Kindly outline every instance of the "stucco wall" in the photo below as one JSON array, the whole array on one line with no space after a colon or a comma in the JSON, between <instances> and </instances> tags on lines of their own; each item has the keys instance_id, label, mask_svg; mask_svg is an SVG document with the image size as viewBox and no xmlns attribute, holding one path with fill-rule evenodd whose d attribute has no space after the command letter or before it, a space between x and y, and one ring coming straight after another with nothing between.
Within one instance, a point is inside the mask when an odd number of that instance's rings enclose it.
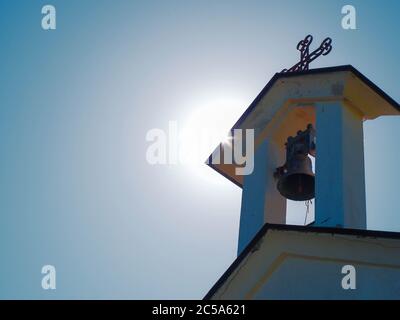
<instances>
[{"instance_id":1,"label":"stucco wall","mask_svg":"<svg viewBox=\"0 0 400 320\"><path fill-rule=\"evenodd\" d=\"M400 299L400 240L391 239L320 233L277 230L269 230L253 249L235 269L216 292L213 297L217 299ZM343 279L342 268L345 264L355 266L356 289L343 289L341 284Z\"/></svg>"}]
</instances>

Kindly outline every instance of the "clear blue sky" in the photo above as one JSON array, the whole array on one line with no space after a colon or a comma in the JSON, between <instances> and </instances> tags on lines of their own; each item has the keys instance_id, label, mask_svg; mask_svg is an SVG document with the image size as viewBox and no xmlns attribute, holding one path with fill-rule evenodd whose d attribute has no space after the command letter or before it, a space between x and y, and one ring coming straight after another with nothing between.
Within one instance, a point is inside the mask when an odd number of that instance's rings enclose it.
<instances>
[{"instance_id":1,"label":"clear blue sky","mask_svg":"<svg viewBox=\"0 0 400 320\"><path fill-rule=\"evenodd\" d=\"M218 101L233 101L226 114L230 126L247 107L275 72L294 64L298 58L296 43L310 32L314 37L316 46L326 35L333 38L333 52L313 63L312 67L352 64L396 100L400 102L399 23L400 5L398 1L209 1L201 0L177 1L69 0L27 1L2 0L0 4L0 245L0 298L167 298L201 298L234 260L236 252L241 190L208 168L200 172L182 165L150 166L146 161L146 132L152 128L166 128L172 119L184 124L194 111L204 119L213 118L209 108L218 108ZM400 176L400 117L365 122L365 140L368 229L400 231L398 184ZM41 27L41 9L44 4L53 4L57 10L57 30L44 32ZM46 264L55 265L57 272L57 290L45 292L41 287L41 267ZM342 30L341 25L341 7L350 3L357 8L357 30Z\"/></svg>"}]
</instances>

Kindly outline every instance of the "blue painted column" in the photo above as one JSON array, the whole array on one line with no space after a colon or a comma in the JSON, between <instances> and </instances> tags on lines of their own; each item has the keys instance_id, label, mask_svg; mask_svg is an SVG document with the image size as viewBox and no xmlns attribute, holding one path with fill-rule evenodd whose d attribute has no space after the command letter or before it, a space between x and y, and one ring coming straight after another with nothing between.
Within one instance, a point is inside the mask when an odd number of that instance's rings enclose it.
<instances>
[{"instance_id":1,"label":"blue painted column","mask_svg":"<svg viewBox=\"0 0 400 320\"><path fill-rule=\"evenodd\" d=\"M316 104L316 130L317 134L316 149L316 178L315 213L315 226L340 227L362 229L366 228L365 174L364 165L363 130L362 114L355 108L342 102L326 102Z\"/></svg>"},{"instance_id":2,"label":"blue painted column","mask_svg":"<svg viewBox=\"0 0 400 320\"><path fill-rule=\"evenodd\" d=\"M254 159L254 170L252 174L244 176L241 210L238 246L238 256L246 246L254 237L263 225L267 222L271 223L284 224L286 220L286 199L280 195L276 187L276 181L273 176L274 170L284 162L284 155L283 148L277 148L275 144L269 140L264 140L255 152Z\"/></svg>"}]
</instances>

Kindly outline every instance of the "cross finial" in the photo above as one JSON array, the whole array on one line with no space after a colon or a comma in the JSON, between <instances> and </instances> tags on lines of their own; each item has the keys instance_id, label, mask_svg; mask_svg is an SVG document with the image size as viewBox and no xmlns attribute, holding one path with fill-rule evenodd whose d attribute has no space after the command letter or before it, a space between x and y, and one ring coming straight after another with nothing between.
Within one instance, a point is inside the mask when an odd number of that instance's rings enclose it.
<instances>
[{"instance_id":1,"label":"cross finial","mask_svg":"<svg viewBox=\"0 0 400 320\"><path fill-rule=\"evenodd\" d=\"M309 47L314 38L310 35L308 35L298 43L297 48L300 52L300 61L289 69L282 70L283 73L288 72L292 72L304 70L309 70L309 64L314 60L321 55L327 55L331 51L332 47L332 39L328 37L328 38L324 39L319 48L315 49L310 55L309 51Z\"/></svg>"}]
</instances>

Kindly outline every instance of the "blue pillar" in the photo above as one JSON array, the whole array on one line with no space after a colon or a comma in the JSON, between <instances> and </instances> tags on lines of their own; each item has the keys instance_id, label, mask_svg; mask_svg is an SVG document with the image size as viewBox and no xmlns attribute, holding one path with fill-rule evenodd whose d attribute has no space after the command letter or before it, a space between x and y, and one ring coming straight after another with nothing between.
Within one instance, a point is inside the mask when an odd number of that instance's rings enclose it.
<instances>
[{"instance_id":1,"label":"blue pillar","mask_svg":"<svg viewBox=\"0 0 400 320\"><path fill-rule=\"evenodd\" d=\"M266 222L284 224L286 219L286 199L281 196L276 187L276 182L273 174L276 168L284 163L284 157L283 148L277 148L274 143L269 140L264 140L255 152L254 159L254 170L252 174L244 176L241 211L239 236L238 245L238 256L260 229Z\"/></svg>"},{"instance_id":2,"label":"blue pillar","mask_svg":"<svg viewBox=\"0 0 400 320\"><path fill-rule=\"evenodd\" d=\"M341 102L325 102L316 104L316 130L317 134L316 165L315 226L338 227L366 229L365 182L362 115L356 108Z\"/></svg>"}]
</instances>

